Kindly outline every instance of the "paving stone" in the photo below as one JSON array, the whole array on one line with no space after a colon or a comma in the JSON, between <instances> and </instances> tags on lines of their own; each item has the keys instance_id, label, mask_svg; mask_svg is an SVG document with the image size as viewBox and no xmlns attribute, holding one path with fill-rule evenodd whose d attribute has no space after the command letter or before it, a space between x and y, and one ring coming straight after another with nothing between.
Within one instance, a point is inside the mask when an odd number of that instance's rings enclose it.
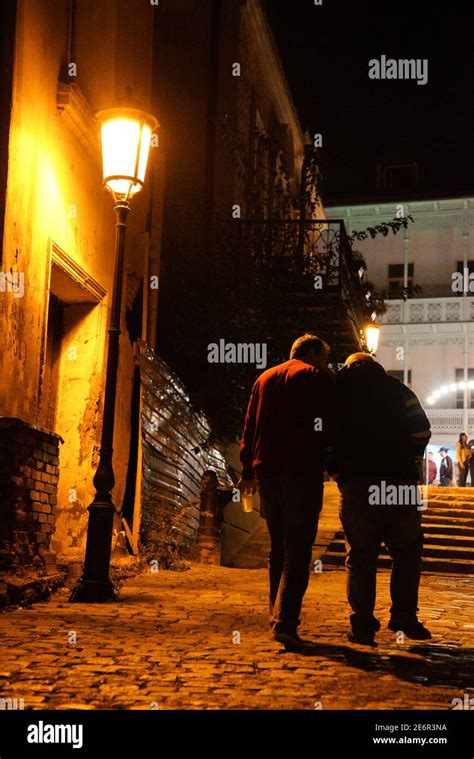
<instances>
[{"instance_id":1,"label":"paving stone","mask_svg":"<svg viewBox=\"0 0 474 759\"><path fill-rule=\"evenodd\" d=\"M408 641L401 647L386 627L389 616L389 574L380 572L376 613L382 624L376 650L352 645L345 638L349 612L345 597L345 574L341 568L312 574L303 610L301 636L315 642L314 656L287 653L269 637L267 609L267 571L192 565L187 573L143 573L125 581L119 604L76 605L67 603L67 589L60 590L44 603L0 613L2 668L0 672L0 697L24 698L26 708L73 709L151 709L156 702L160 709L313 709L320 701L324 709L406 709L451 709L453 700L474 686L470 675L474 669L474 577L424 574L420 594L420 618L431 626L434 640L424 644ZM67 643L70 630L77 632L78 642L74 645ZM232 642L235 631L240 632L240 643Z\"/></svg>"}]
</instances>

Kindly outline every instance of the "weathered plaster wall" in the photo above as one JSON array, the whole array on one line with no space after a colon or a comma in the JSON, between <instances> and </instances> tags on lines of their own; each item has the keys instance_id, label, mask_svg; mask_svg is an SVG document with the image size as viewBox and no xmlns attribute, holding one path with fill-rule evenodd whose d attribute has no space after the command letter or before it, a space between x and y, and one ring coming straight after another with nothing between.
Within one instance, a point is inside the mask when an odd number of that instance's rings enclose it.
<instances>
[{"instance_id":1,"label":"weathered plaster wall","mask_svg":"<svg viewBox=\"0 0 474 759\"><path fill-rule=\"evenodd\" d=\"M106 326L113 273L115 220L112 199L102 187L99 142L92 115L97 109L113 105L114 97L129 94L145 104L151 72L152 7L134 0L125 4L113 0L92 4L83 0L77 2L77 85L85 97L85 115L74 111L76 126L57 107L58 78L64 61L67 1L51 0L21 0L18 15L12 117L10 137L3 271L24 274L25 288L23 298L12 292L0 293L0 328L3 338L0 359L0 375L10 379L0 385L0 415L15 416L43 427L47 414L44 370L52 242L107 292L98 304L65 306L64 334L59 366L59 383L54 431L65 440L60 449L57 530L52 542L57 553L83 553L87 507L93 497L92 476L97 462L105 371ZM133 373L132 347L123 323L115 443L116 486L114 495L116 506L120 507L124 489L129 444L131 381ZM146 270L143 240L148 200L147 189L134 202L126 246L126 269L142 276ZM116 38L118 22L122 31Z\"/></svg>"}]
</instances>

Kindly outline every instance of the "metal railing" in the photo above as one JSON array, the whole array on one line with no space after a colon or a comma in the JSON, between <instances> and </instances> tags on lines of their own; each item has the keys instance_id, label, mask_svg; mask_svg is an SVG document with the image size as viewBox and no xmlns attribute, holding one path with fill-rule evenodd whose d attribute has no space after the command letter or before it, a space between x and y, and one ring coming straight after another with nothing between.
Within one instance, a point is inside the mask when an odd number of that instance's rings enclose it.
<instances>
[{"instance_id":1,"label":"metal railing","mask_svg":"<svg viewBox=\"0 0 474 759\"><path fill-rule=\"evenodd\" d=\"M354 260L343 219L269 219L265 220L241 220L239 246L240 266L249 257L262 264L277 260L304 273L322 276L322 290L327 293L340 293L352 323L358 340L360 336L360 331L367 318L363 291L358 273L359 263Z\"/></svg>"},{"instance_id":2,"label":"metal railing","mask_svg":"<svg viewBox=\"0 0 474 759\"><path fill-rule=\"evenodd\" d=\"M411 298L405 303L399 300L392 299L387 301L387 312L380 318L383 324L399 324L406 323L410 324L425 323L448 323L470 321L474 320L474 297L462 298L443 298Z\"/></svg>"},{"instance_id":3,"label":"metal railing","mask_svg":"<svg viewBox=\"0 0 474 759\"><path fill-rule=\"evenodd\" d=\"M454 433L459 434L464 428L464 409L440 409L427 407L425 410L430 422L432 434ZM467 418L468 428L471 429L474 427L474 409L469 409Z\"/></svg>"}]
</instances>

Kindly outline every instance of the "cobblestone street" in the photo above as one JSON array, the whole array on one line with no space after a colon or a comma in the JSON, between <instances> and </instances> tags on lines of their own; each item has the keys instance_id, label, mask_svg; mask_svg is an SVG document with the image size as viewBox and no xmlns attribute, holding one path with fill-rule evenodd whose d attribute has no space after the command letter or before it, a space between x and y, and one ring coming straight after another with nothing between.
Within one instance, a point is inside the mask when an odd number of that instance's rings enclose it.
<instances>
[{"instance_id":1,"label":"cobblestone street","mask_svg":"<svg viewBox=\"0 0 474 759\"><path fill-rule=\"evenodd\" d=\"M430 643L397 645L395 637L388 629L388 573L379 573L378 614L383 626L375 650L353 645L346 642L347 616L344 570L336 569L312 575L304 607L302 635L316 642L310 656L285 652L270 639L266 625L267 575L265 570L248 570L192 565L188 572L145 572L124 583L119 603L104 605L68 605L68 590L59 590L49 602L1 613L2 660L0 666L0 697L24 699L24 709L314 709L451 709L453 698L474 697L474 577L426 574L421 583L420 617L434 633Z\"/></svg>"}]
</instances>

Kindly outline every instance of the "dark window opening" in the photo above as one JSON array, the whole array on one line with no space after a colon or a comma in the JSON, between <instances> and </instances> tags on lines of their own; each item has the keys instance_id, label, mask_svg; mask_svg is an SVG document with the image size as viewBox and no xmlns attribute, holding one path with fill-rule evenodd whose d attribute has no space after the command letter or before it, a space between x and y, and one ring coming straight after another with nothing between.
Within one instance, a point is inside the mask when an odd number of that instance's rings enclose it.
<instances>
[{"instance_id":1,"label":"dark window opening","mask_svg":"<svg viewBox=\"0 0 474 759\"><path fill-rule=\"evenodd\" d=\"M404 287L404 264L388 264L388 288L390 297L397 297L402 291ZM409 263L408 266L407 288L410 289L413 287L414 275L414 263Z\"/></svg>"},{"instance_id":2,"label":"dark window opening","mask_svg":"<svg viewBox=\"0 0 474 759\"><path fill-rule=\"evenodd\" d=\"M469 275L474 274L474 260L468 260L466 263L466 268L468 269L468 273ZM457 272L463 274L464 274L464 270L465 266L464 261L457 261Z\"/></svg>"},{"instance_id":3,"label":"dark window opening","mask_svg":"<svg viewBox=\"0 0 474 759\"><path fill-rule=\"evenodd\" d=\"M456 389L456 409L460 409L464 408L464 389ZM468 402L468 408L474 408L474 388L469 388L467 396ZM464 381L464 369L455 369L455 379L456 383ZM468 368L468 381L474 380L474 368Z\"/></svg>"},{"instance_id":4,"label":"dark window opening","mask_svg":"<svg viewBox=\"0 0 474 759\"><path fill-rule=\"evenodd\" d=\"M387 370L388 375L397 379L404 384L404 370ZM413 370L409 369L407 375L408 373L407 380L407 386L411 387L412 379L412 371Z\"/></svg>"},{"instance_id":5,"label":"dark window opening","mask_svg":"<svg viewBox=\"0 0 474 759\"><path fill-rule=\"evenodd\" d=\"M64 334L64 307L62 302L58 298L51 294L49 301L48 319L45 362L43 382L43 386L45 389L45 407L44 417L46 430L55 432L56 412L58 398L59 378L59 369L62 346L62 342Z\"/></svg>"},{"instance_id":6,"label":"dark window opening","mask_svg":"<svg viewBox=\"0 0 474 759\"><path fill-rule=\"evenodd\" d=\"M409 190L414 188L419 184L420 172L418 163L411 164L383 166L381 172L379 168L379 181L381 180L383 189L392 190Z\"/></svg>"}]
</instances>

